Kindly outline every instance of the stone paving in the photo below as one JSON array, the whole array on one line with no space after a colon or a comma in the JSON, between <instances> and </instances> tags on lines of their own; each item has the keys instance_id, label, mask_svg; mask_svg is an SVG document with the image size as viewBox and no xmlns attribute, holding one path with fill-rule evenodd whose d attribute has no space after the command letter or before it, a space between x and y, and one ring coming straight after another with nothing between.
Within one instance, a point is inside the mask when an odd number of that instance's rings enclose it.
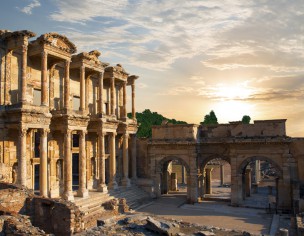
<instances>
[{"instance_id":1,"label":"stone paving","mask_svg":"<svg viewBox=\"0 0 304 236\"><path fill-rule=\"evenodd\" d=\"M198 203L193 205L185 204L186 198L182 193L178 194L172 194L164 195L163 197L156 200L150 205L138 210L138 211L157 215L166 218L180 220L196 224L214 226L222 228L247 231L254 234L267 234L269 233L272 220L272 214L267 214L265 210L245 208L239 208L228 206L228 204L224 202L213 202L211 201Z\"/></svg>"}]
</instances>

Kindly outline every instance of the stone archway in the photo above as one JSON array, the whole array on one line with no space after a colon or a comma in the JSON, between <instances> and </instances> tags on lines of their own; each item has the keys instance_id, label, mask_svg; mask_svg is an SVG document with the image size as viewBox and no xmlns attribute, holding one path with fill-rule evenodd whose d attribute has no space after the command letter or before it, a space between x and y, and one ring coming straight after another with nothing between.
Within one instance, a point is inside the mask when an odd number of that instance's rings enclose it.
<instances>
[{"instance_id":1,"label":"stone archway","mask_svg":"<svg viewBox=\"0 0 304 236\"><path fill-rule=\"evenodd\" d=\"M279 195L279 183L283 178L283 170L281 166L274 160L268 157L264 156L253 156L249 157L242 161L237 170L238 176L240 177L239 182L241 184L241 188L238 189L238 194L241 198L243 202L242 206L243 205L250 206L255 201L256 207L270 207L271 205L277 209L280 196ZM261 172L267 169L275 169L275 172L271 178L271 179L265 181L261 176ZM261 162L265 166L261 169ZM264 188L264 192L260 190Z\"/></svg>"},{"instance_id":2,"label":"stone archway","mask_svg":"<svg viewBox=\"0 0 304 236\"><path fill-rule=\"evenodd\" d=\"M198 181L198 195L201 200L206 199L218 200L225 201L229 201L230 197L231 187L230 189L231 179L231 161L229 156L217 154L213 154L215 155L210 155L202 158L202 161L199 166L199 172L200 170ZM225 178L225 173L224 169L228 170L229 175L229 179Z\"/></svg>"},{"instance_id":3,"label":"stone archway","mask_svg":"<svg viewBox=\"0 0 304 236\"><path fill-rule=\"evenodd\" d=\"M188 184L191 183L190 172L191 170L189 164L184 159L184 158L176 156L166 156L157 162L156 167L156 184L158 187L158 191L157 196L159 197L163 194L165 194L169 192L169 188L168 181L169 183L168 167L169 163L173 161L177 161L184 167L185 167L187 179L187 198L188 202L194 202L194 198L191 194L191 189L190 189Z\"/></svg>"}]
</instances>

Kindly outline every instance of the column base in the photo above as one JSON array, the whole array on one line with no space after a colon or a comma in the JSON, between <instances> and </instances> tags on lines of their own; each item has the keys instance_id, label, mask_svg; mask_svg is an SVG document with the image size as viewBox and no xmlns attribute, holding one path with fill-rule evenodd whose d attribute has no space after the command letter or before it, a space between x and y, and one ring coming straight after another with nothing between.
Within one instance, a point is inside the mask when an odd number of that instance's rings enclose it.
<instances>
[{"instance_id":1,"label":"column base","mask_svg":"<svg viewBox=\"0 0 304 236\"><path fill-rule=\"evenodd\" d=\"M108 189L106 185L104 184L102 184L97 187L97 191L100 192L107 193L108 191Z\"/></svg>"},{"instance_id":2,"label":"column base","mask_svg":"<svg viewBox=\"0 0 304 236\"><path fill-rule=\"evenodd\" d=\"M118 187L117 182L115 181L111 181L108 185L108 189L117 189Z\"/></svg>"},{"instance_id":3,"label":"column base","mask_svg":"<svg viewBox=\"0 0 304 236\"><path fill-rule=\"evenodd\" d=\"M65 192L63 195L63 199L70 201L74 201L74 196L72 191L68 191L70 192Z\"/></svg>"},{"instance_id":4,"label":"column base","mask_svg":"<svg viewBox=\"0 0 304 236\"><path fill-rule=\"evenodd\" d=\"M79 189L77 192L77 196L80 197L85 198L89 196L89 194L87 189Z\"/></svg>"},{"instance_id":5,"label":"column base","mask_svg":"<svg viewBox=\"0 0 304 236\"><path fill-rule=\"evenodd\" d=\"M137 182L137 179L139 178L136 177L132 177L131 179L131 183L134 184L138 183Z\"/></svg>"},{"instance_id":6,"label":"column base","mask_svg":"<svg viewBox=\"0 0 304 236\"><path fill-rule=\"evenodd\" d=\"M129 178L123 178L121 182L123 184L121 185L127 187L131 186L131 183Z\"/></svg>"}]
</instances>

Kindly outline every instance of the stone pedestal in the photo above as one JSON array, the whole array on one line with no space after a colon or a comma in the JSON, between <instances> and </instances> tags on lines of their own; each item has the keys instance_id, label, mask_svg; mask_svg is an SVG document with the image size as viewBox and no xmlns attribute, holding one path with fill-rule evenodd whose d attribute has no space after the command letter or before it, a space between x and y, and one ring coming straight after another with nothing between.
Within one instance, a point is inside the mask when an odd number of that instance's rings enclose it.
<instances>
[{"instance_id":1,"label":"stone pedestal","mask_svg":"<svg viewBox=\"0 0 304 236\"><path fill-rule=\"evenodd\" d=\"M212 178L211 171L212 173L212 168L207 168L205 169L206 173L206 178L205 176L206 180L205 182L206 190L206 194L212 194Z\"/></svg>"},{"instance_id":2,"label":"stone pedestal","mask_svg":"<svg viewBox=\"0 0 304 236\"><path fill-rule=\"evenodd\" d=\"M174 191L178 191L177 182L177 177L176 173L171 173L171 190Z\"/></svg>"}]
</instances>

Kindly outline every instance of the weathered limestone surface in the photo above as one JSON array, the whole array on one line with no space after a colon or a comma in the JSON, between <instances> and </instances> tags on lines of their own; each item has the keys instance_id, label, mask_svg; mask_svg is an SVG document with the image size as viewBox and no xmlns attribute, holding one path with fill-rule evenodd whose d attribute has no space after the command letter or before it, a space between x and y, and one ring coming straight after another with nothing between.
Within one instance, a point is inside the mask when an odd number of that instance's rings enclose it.
<instances>
[{"instance_id":1,"label":"weathered limestone surface","mask_svg":"<svg viewBox=\"0 0 304 236\"><path fill-rule=\"evenodd\" d=\"M78 196L85 198L89 196L89 190L96 189L106 193L109 185L114 188L118 185L130 186L130 179L136 179L136 143L134 139L137 129L137 123L135 115L135 83L139 76L128 74L121 64L111 66L107 63L100 61L100 52L96 50L76 54L77 48L66 36L55 33L47 33L35 38L35 33L28 31L19 31L11 32L1 29L0 34L0 82L0 176L1 180L13 183L18 183L36 191L42 196L55 198L60 197L74 201L73 191L78 189ZM128 111L128 95L132 104L132 110ZM132 118L127 118L127 112L132 112ZM127 94L128 86L132 92Z\"/></svg>"},{"instance_id":2,"label":"weathered limestone surface","mask_svg":"<svg viewBox=\"0 0 304 236\"><path fill-rule=\"evenodd\" d=\"M172 163L178 163L178 165L183 166L184 176L184 182L187 182L187 196L189 202L196 202L198 198L202 198L204 194L211 193L211 171L207 172L209 170L218 169L215 177L223 182L227 180L227 184L231 184L231 204L237 206L241 206L246 196L250 196L252 179L248 169L246 174L246 168L249 168L249 163L260 163L260 161L269 163L276 171L277 179L273 180L272 187L276 189L276 202L278 209L289 210L294 206L299 210L300 204L303 197L304 181L304 173L301 167L304 163L304 138L293 138L286 136L285 119L279 120L264 120L256 121L252 124L243 124L240 122L230 122L229 124L207 125L177 125L167 124L152 127L152 137L150 140L144 139L138 141L137 156L142 158L142 161L137 165L141 167L139 171L141 177L149 176L153 181L151 188L145 187L158 197L162 194L167 193L170 189L170 175L173 170ZM227 162L230 166L229 174L230 178L225 180L220 176L223 171L217 166L208 164L211 160L222 160L221 165ZM250 170L256 172L258 168Z\"/></svg>"}]
</instances>

